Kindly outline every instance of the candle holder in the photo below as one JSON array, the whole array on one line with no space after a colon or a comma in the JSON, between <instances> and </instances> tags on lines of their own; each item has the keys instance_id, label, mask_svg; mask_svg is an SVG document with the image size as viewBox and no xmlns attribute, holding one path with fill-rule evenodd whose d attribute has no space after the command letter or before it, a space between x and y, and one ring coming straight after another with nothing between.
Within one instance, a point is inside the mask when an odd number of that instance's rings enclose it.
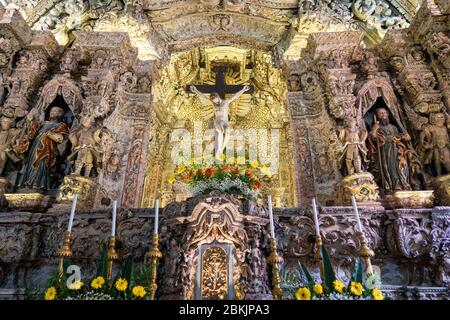
<instances>
[{"instance_id":1,"label":"candle holder","mask_svg":"<svg viewBox=\"0 0 450 320\"><path fill-rule=\"evenodd\" d=\"M158 234L154 234L153 236L152 243L152 247L149 253L149 256L151 260L150 289L150 300L154 300L156 291L157 291L158 286L157 285L157 270L158 260L162 258L162 254L160 250L159 249L159 238Z\"/></svg>"},{"instance_id":2,"label":"candle holder","mask_svg":"<svg viewBox=\"0 0 450 320\"><path fill-rule=\"evenodd\" d=\"M276 300L281 300L282 298L281 280L280 273L279 264L281 264L283 260L278 254L277 252L277 248L276 239L274 238L270 238L269 241L270 250L270 254L268 258L268 262L272 267L272 277L273 295Z\"/></svg>"},{"instance_id":3,"label":"candle holder","mask_svg":"<svg viewBox=\"0 0 450 320\"><path fill-rule=\"evenodd\" d=\"M58 249L57 254L60 258L59 262L58 271L58 276L60 281L62 280L64 273L64 258L67 258L72 257L73 253L72 254L71 243L72 236L70 231L66 231L64 235L64 238L62 247Z\"/></svg>"},{"instance_id":4,"label":"candle holder","mask_svg":"<svg viewBox=\"0 0 450 320\"><path fill-rule=\"evenodd\" d=\"M373 274L373 271L370 258L374 256L374 254L373 250L369 248L364 232L358 231L356 234L358 238L360 243L359 256L364 260L366 267L366 273L369 274Z\"/></svg>"},{"instance_id":5,"label":"candle holder","mask_svg":"<svg viewBox=\"0 0 450 320\"><path fill-rule=\"evenodd\" d=\"M319 263L320 272L320 276L323 284L324 278L324 274L323 261L321 253L322 243L322 238L320 235L316 235L315 240L315 257L314 257L316 262Z\"/></svg>"},{"instance_id":6,"label":"candle holder","mask_svg":"<svg viewBox=\"0 0 450 320\"><path fill-rule=\"evenodd\" d=\"M113 261L118 260L118 255L116 251L115 250L116 237L114 236L110 236L109 239L107 255L107 280L110 284L112 280Z\"/></svg>"}]
</instances>

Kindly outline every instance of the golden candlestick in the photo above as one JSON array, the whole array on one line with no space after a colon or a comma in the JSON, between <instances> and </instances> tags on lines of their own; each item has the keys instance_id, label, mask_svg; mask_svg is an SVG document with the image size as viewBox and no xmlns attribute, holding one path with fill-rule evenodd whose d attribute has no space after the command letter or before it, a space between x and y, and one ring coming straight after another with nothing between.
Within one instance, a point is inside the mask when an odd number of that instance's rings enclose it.
<instances>
[{"instance_id":1,"label":"golden candlestick","mask_svg":"<svg viewBox=\"0 0 450 320\"><path fill-rule=\"evenodd\" d=\"M322 243L322 239L320 235L316 235L315 242L315 261L319 263L320 272L320 276L323 284L324 278L324 273L323 262L321 252Z\"/></svg>"},{"instance_id":2,"label":"golden candlestick","mask_svg":"<svg viewBox=\"0 0 450 320\"><path fill-rule=\"evenodd\" d=\"M107 280L110 284L112 280L113 262L118 259L118 255L115 250L115 244L116 240L115 236L110 236L109 239L107 257Z\"/></svg>"},{"instance_id":3,"label":"golden candlestick","mask_svg":"<svg viewBox=\"0 0 450 320\"><path fill-rule=\"evenodd\" d=\"M60 258L59 262L58 271L58 276L61 281L64 274L64 258L72 257L71 240L71 233L70 231L66 231L64 235L64 238L62 247L58 249L57 253Z\"/></svg>"},{"instance_id":4,"label":"golden candlestick","mask_svg":"<svg viewBox=\"0 0 450 320\"><path fill-rule=\"evenodd\" d=\"M152 247L149 253L149 257L151 258L151 264L150 285L150 300L154 300L156 291L157 291L157 270L158 260L162 258L162 254L159 249L159 238L158 234L154 234L153 236L152 243Z\"/></svg>"},{"instance_id":5,"label":"golden candlestick","mask_svg":"<svg viewBox=\"0 0 450 320\"><path fill-rule=\"evenodd\" d=\"M273 295L276 300L281 300L282 298L282 294L280 273L279 264L281 264L283 260L278 254L277 252L277 248L276 239L270 237L269 242L270 250L270 254L268 258L268 262L272 267L272 277Z\"/></svg>"},{"instance_id":6,"label":"golden candlestick","mask_svg":"<svg viewBox=\"0 0 450 320\"><path fill-rule=\"evenodd\" d=\"M374 256L374 251L369 248L364 232L358 231L356 234L359 240L360 244L359 254L361 258L363 258L364 261L366 266L366 273L369 274L373 274L373 271L370 258Z\"/></svg>"}]
</instances>

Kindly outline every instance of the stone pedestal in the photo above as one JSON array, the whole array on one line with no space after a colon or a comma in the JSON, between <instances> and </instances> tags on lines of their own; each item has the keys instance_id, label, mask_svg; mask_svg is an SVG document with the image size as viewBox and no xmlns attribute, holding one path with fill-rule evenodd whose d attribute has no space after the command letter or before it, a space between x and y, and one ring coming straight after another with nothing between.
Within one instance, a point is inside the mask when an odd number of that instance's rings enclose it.
<instances>
[{"instance_id":1,"label":"stone pedestal","mask_svg":"<svg viewBox=\"0 0 450 320\"><path fill-rule=\"evenodd\" d=\"M435 179L433 183L433 187L435 196L436 205L450 206L450 174L442 176L441 176Z\"/></svg>"},{"instance_id":2,"label":"stone pedestal","mask_svg":"<svg viewBox=\"0 0 450 320\"><path fill-rule=\"evenodd\" d=\"M52 203L52 198L41 193L19 193L15 194L4 194L5 197L8 203L9 210L33 211L43 211L47 210Z\"/></svg>"},{"instance_id":3,"label":"stone pedestal","mask_svg":"<svg viewBox=\"0 0 450 320\"><path fill-rule=\"evenodd\" d=\"M386 196L383 202L384 206L388 209L403 208L428 208L433 207L434 201L434 190L425 190L423 191L398 191L391 195Z\"/></svg>"},{"instance_id":4,"label":"stone pedestal","mask_svg":"<svg viewBox=\"0 0 450 320\"><path fill-rule=\"evenodd\" d=\"M65 204L71 203L73 200L74 194L78 194L78 200L77 205L81 208L88 208L92 207L95 195L95 184L93 180L79 175L71 175L65 177L61 186L60 187L60 191L56 200L60 203Z\"/></svg>"},{"instance_id":5,"label":"stone pedestal","mask_svg":"<svg viewBox=\"0 0 450 320\"><path fill-rule=\"evenodd\" d=\"M351 204L351 196L355 196L356 202L366 202L371 203L376 202L379 198L378 187L375 182L373 175L367 172L351 175L344 178L341 183L339 194L340 201L342 205L347 205Z\"/></svg>"}]
</instances>

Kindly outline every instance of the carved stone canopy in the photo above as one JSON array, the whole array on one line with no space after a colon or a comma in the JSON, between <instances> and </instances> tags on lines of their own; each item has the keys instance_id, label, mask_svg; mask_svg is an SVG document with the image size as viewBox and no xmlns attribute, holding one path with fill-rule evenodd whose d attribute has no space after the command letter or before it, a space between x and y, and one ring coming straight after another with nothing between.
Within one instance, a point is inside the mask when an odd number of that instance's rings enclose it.
<instances>
[{"instance_id":1,"label":"carved stone canopy","mask_svg":"<svg viewBox=\"0 0 450 320\"><path fill-rule=\"evenodd\" d=\"M215 0L211 1L193 0L180 1L176 0L155 0L134 1L116 0L102 1L98 0L77 2L52 0L3 0L10 5L18 7L32 28L38 30L51 30L61 44L70 45L74 38L73 31L80 30L113 31L127 31L134 46L140 49L140 58L156 59L166 56L167 50L181 51L204 45L231 45L268 51L272 51L276 55L279 48L283 53L290 47L301 47L306 35L312 32L355 30L364 31L369 42L378 42L387 30L407 27L417 10L418 0L372 0L368 1L288 0L279 1L261 0Z\"/></svg>"}]
</instances>

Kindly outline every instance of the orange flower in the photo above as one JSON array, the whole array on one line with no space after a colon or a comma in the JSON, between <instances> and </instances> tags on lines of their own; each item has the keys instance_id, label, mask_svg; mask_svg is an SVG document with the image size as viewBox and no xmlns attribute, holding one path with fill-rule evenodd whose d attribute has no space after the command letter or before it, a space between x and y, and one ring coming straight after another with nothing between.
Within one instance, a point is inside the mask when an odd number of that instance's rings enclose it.
<instances>
[{"instance_id":1,"label":"orange flower","mask_svg":"<svg viewBox=\"0 0 450 320\"><path fill-rule=\"evenodd\" d=\"M245 172L245 174L249 176L250 177L254 176L253 175L253 173L251 169L246 169Z\"/></svg>"},{"instance_id":2,"label":"orange flower","mask_svg":"<svg viewBox=\"0 0 450 320\"><path fill-rule=\"evenodd\" d=\"M223 170L229 170L230 168L230 166L228 165L224 165L223 168Z\"/></svg>"},{"instance_id":3,"label":"orange flower","mask_svg":"<svg viewBox=\"0 0 450 320\"><path fill-rule=\"evenodd\" d=\"M189 182L190 180L190 174L191 173L187 172L184 178L186 182Z\"/></svg>"},{"instance_id":4,"label":"orange flower","mask_svg":"<svg viewBox=\"0 0 450 320\"><path fill-rule=\"evenodd\" d=\"M205 175L206 177L210 177L212 176L214 172L214 168L207 168L205 171Z\"/></svg>"},{"instance_id":5,"label":"orange flower","mask_svg":"<svg viewBox=\"0 0 450 320\"><path fill-rule=\"evenodd\" d=\"M233 167L229 170L232 172L236 174L239 174L240 173L240 169L239 171L238 167Z\"/></svg>"},{"instance_id":6,"label":"orange flower","mask_svg":"<svg viewBox=\"0 0 450 320\"><path fill-rule=\"evenodd\" d=\"M255 181L253 184L253 189L257 190L261 189L262 186L260 182L259 181Z\"/></svg>"}]
</instances>

